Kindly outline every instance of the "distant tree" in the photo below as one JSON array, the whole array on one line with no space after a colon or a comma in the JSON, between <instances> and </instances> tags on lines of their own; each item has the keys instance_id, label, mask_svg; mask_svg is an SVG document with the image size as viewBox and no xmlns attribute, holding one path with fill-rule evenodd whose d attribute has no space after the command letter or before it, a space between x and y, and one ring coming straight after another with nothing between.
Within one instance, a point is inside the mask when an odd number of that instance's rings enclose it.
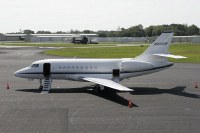
<instances>
[{"instance_id":1,"label":"distant tree","mask_svg":"<svg viewBox=\"0 0 200 133\"><path fill-rule=\"evenodd\" d=\"M144 37L145 36L145 32L142 25L140 23L139 25L133 26L129 28L128 29L130 36L131 37Z\"/></svg>"},{"instance_id":2,"label":"distant tree","mask_svg":"<svg viewBox=\"0 0 200 133\"><path fill-rule=\"evenodd\" d=\"M67 32L59 31L57 31L56 34L67 34Z\"/></svg>"},{"instance_id":3,"label":"distant tree","mask_svg":"<svg viewBox=\"0 0 200 133\"><path fill-rule=\"evenodd\" d=\"M183 36L187 35L187 25L181 24L171 24L170 26L173 31L175 36Z\"/></svg>"},{"instance_id":4,"label":"distant tree","mask_svg":"<svg viewBox=\"0 0 200 133\"><path fill-rule=\"evenodd\" d=\"M97 33L99 36L100 37L108 37L108 31L97 31Z\"/></svg>"},{"instance_id":5,"label":"distant tree","mask_svg":"<svg viewBox=\"0 0 200 133\"><path fill-rule=\"evenodd\" d=\"M122 28L121 31L118 32L118 37L131 37L131 33L128 29Z\"/></svg>"},{"instance_id":6,"label":"distant tree","mask_svg":"<svg viewBox=\"0 0 200 133\"><path fill-rule=\"evenodd\" d=\"M171 31L174 32L175 37L176 36L181 36L188 35L188 26L184 24L171 24L169 25L164 25L150 26L145 29L145 32L147 36L158 36L163 32L167 31ZM192 32L195 28L196 29L196 33L198 33L198 28L197 30L198 26L197 28L193 27L193 30L191 30ZM195 33L191 33L189 34L193 34Z\"/></svg>"},{"instance_id":7,"label":"distant tree","mask_svg":"<svg viewBox=\"0 0 200 133\"><path fill-rule=\"evenodd\" d=\"M152 36L159 36L163 31L164 33L165 29L162 25L157 25L159 26L155 26L153 29Z\"/></svg>"},{"instance_id":8,"label":"distant tree","mask_svg":"<svg viewBox=\"0 0 200 133\"><path fill-rule=\"evenodd\" d=\"M49 31L37 31L36 35L37 34L51 34L51 32Z\"/></svg>"},{"instance_id":9,"label":"distant tree","mask_svg":"<svg viewBox=\"0 0 200 133\"><path fill-rule=\"evenodd\" d=\"M150 37L154 34L153 33L154 26L150 26L146 28L145 27L145 32L148 37Z\"/></svg>"},{"instance_id":10,"label":"distant tree","mask_svg":"<svg viewBox=\"0 0 200 133\"><path fill-rule=\"evenodd\" d=\"M73 34L74 32L74 30L72 28L69 33Z\"/></svg>"},{"instance_id":11,"label":"distant tree","mask_svg":"<svg viewBox=\"0 0 200 133\"><path fill-rule=\"evenodd\" d=\"M94 32L89 30L88 30L84 30L83 33L85 34L89 34Z\"/></svg>"},{"instance_id":12,"label":"distant tree","mask_svg":"<svg viewBox=\"0 0 200 133\"><path fill-rule=\"evenodd\" d=\"M108 34L109 37L117 37L117 32L115 31L109 31Z\"/></svg>"},{"instance_id":13,"label":"distant tree","mask_svg":"<svg viewBox=\"0 0 200 133\"><path fill-rule=\"evenodd\" d=\"M23 34L34 34L34 31L27 29L23 31Z\"/></svg>"},{"instance_id":14,"label":"distant tree","mask_svg":"<svg viewBox=\"0 0 200 133\"><path fill-rule=\"evenodd\" d=\"M70 32L57 31L56 34L64 34L68 33L75 34L85 33L86 34L95 33L99 35L99 37L142 37L149 36L147 37L155 36L159 36L162 32L169 31L173 31L175 36L179 36L194 35L200 35L200 28L195 25L194 24L189 26L185 24L179 24L161 25L157 25L146 27L145 30L141 24L133 26L132 26L126 29L127 28L122 28L118 27L116 30L106 31L101 30L96 32L90 30L86 30L82 31L76 30L71 29ZM31 29L27 29L22 32L24 34L34 34L34 31L30 30ZM51 32L49 31L38 31L37 34L51 34ZM10 34L20 34L21 32L14 33L14 32Z\"/></svg>"},{"instance_id":15,"label":"distant tree","mask_svg":"<svg viewBox=\"0 0 200 133\"><path fill-rule=\"evenodd\" d=\"M75 30L71 29L70 32L72 34L78 34L82 32L78 30Z\"/></svg>"},{"instance_id":16,"label":"distant tree","mask_svg":"<svg viewBox=\"0 0 200 133\"><path fill-rule=\"evenodd\" d=\"M198 35L200 30L196 25L192 25L188 27L187 32L188 35Z\"/></svg>"}]
</instances>

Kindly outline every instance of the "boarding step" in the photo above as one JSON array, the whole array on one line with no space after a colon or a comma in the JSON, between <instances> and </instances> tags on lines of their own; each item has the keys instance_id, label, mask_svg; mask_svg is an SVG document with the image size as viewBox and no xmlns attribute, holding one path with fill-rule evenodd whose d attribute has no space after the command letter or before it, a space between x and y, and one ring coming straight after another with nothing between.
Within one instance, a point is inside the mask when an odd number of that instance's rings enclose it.
<instances>
[{"instance_id":1,"label":"boarding step","mask_svg":"<svg viewBox=\"0 0 200 133\"><path fill-rule=\"evenodd\" d=\"M43 88L42 92L40 93L45 94L49 92L51 88L51 84L52 82L51 78L48 77L44 79Z\"/></svg>"}]
</instances>

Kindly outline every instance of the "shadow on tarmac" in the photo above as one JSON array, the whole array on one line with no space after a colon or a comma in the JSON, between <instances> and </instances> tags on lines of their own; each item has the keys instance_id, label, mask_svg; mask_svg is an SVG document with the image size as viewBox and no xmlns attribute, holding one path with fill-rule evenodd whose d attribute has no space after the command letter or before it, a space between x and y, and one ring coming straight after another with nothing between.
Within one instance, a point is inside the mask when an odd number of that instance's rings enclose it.
<instances>
[{"instance_id":1,"label":"shadow on tarmac","mask_svg":"<svg viewBox=\"0 0 200 133\"><path fill-rule=\"evenodd\" d=\"M86 93L94 95L111 101L115 103L117 103L124 106L128 106L129 102L128 100L123 97L119 96L118 93L123 93L109 88L102 91L96 91L92 89L90 88L92 87L84 87L82 88L73 88L67 89L63 88L51 89L50 93ZM179 86L174 88L168 89L148 88L146 87L137 87L131 88L131 89L135 90L129 94L136 95L149 95L166 94L170 94L187 97L192 98L200 98L200 95L189 93L184 91L184 89L187 87L183 86ZM28 92L38 93L42 92L38 89L20 89L15 91ZM133 107L137 107L139 106L133 103L132 106Z\"/></svg>"},{"instance_id":2,"label":"shadow on tarmac","mask_svg":"<svg viewBox=\"0 0 200 133\"><path fill-rule=\"evenodd\" d=\"M128 106L129 104L129 100L125 99L125 98L120 96L116 93L120 92L112 89L106 88L105 90L101 91L96 91L90 86L86 87L80 88L62 88L50 89L52 90L48 93L86 93L94 95L98 97L105 98L103 99L109 100L115 103L117 103L124 106ZM39 93L42 91L38 89L17 89L19 90L15 90L17 91L26 92ZM132 103L131 106L132 107L139 107L136 104ZM123 93L122 91L121 93Z\"/></svg>"},{"instance_id":3,"label":"shadow on tarmac","mask_svg":"<svg viewBox=\"0 0 200 133\"><path fill-rule=\"evenodd\" d=\"M149 95L164 94L171 94L185 97L192 98L200 98L200 95L189 93L184 91L186 87L187 86L179 86L169 89L163 89L153 88L139 87L135 87L130 89L134 89L134 92L131 92L132 95Z\"/></svg>"}]
</instances>

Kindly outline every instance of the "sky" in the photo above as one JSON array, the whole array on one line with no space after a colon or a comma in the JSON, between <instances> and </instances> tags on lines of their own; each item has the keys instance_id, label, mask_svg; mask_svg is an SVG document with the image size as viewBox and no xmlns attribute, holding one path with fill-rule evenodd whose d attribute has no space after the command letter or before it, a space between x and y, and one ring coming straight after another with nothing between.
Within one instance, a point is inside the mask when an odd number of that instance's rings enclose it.
<instances>
[{"instance_id":1,"label":"sky","mask_svg":"<svg viewBox=\"0 0 200 133\"><path fill-rule=\"evenodd\" d=\"M0 0L0 33L17 32L21 30L30 29L34 31L44 30L53 32L60 31L70 31L71 29L76 30L91 30L95 31L102 30L117 30L118 27L123 28L128 28L136 25L141 24L145 27L152 25L170 24L174 23L185 24L189 25L194 24L200 27L200 10L199 6L200 4L200 0Z\"/></svg>"}]
</instances>

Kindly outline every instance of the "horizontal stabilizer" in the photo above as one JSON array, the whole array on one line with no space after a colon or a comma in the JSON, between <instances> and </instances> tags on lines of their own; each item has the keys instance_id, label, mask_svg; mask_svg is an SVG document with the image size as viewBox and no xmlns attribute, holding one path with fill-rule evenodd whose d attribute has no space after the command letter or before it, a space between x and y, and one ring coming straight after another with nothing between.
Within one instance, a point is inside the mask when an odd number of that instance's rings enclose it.
<instances>
[{"instance_id":1,"label":"horizontal stabilizer","mask_svg":"<svg viewBox=\"0 0 200 133\"><path fill-rule=\"evenodd\" d=\"M98 78L93 78L85 77L87 78L83 78L83 80L95 83L101 85L111 88L116 90L123 91L133 91L133 90L121 85L122 84L119 84L111 80Z\"/></svg>"},{"instance_id":2,"label":"horizontal stabilizer","mask_svg":"<svg viewBox=\"0 0 200 133\"><path fill-rule=\"evenodd\" d=\"M154 54L154 55L162 57L167 57L177 59L188 58L183 56L178 55L166 54Z\"/></svg>"}]
</instances>

